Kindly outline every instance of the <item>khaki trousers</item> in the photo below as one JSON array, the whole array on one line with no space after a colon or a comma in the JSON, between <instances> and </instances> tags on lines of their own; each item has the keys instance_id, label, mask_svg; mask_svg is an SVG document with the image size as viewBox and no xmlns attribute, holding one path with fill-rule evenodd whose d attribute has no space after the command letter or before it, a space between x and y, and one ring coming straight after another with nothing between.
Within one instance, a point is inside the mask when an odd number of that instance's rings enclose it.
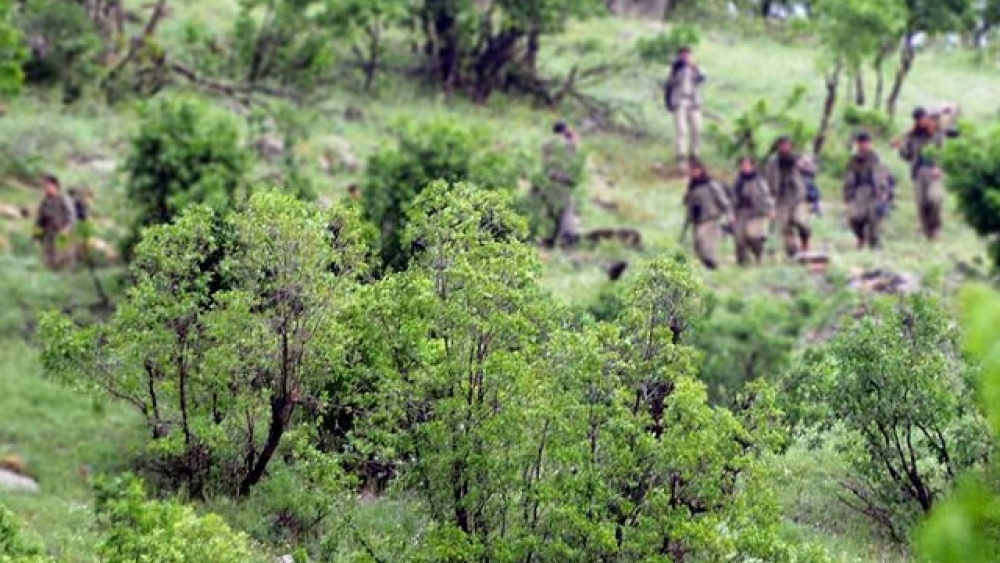
<instances>
[{"instance_id":1,"label":"khaki trousers","mask_svg":"<svg viewBox=\"0 0 1000 563\"><path fill-rule=\"evenodd\" d=\"M702 116L700 108L690 101L681 101L673 113L675 126L675 148L678 161L685 164L688 157L695 156L700 156L700 135L702 124Z\"/></svg>"}]
</instances>

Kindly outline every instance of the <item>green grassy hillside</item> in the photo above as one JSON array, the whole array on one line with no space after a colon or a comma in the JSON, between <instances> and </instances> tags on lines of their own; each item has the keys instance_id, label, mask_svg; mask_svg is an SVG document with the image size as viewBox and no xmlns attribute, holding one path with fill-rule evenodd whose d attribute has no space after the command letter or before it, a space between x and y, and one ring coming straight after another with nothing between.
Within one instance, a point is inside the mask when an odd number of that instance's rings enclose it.
<instances>
[{"instance_id":1,"label":"green grassy hillside","mask_svg":"<svg viewBox=\"0 0 1000 563\"><path fill-rule=\"evenodd\" d=\"M22 455L43 489L35 496L0 493L1 497L67 561L85 561L90 540L87 471L125 467L143 432L138 419L123 409L44 380L31 342L34 320L42 310L92 303L96 298L88 275L44 272L26 220L0 219L0 232L9 247L0 257L0 454ZM587 90L636 116L641 136L603 130L581 115L571 114L590 157L582 211L584 227L627 226L641 230L646 248L637 253L617 247L544 254L548 285L559 298L587 303L608 283L603 269L610 261L675 252L684 213L679 206L684 184L661 173L673 161L671 121L662 107L659 86L665 68L645 65L631 52L636 41L663 30L660 25L646 22L601 20L577 25L546 46L545 66L563 73L581 59L596 56L620 62L627 68ZM129 212L121 199L121 179L116 171L138 119L134 107L107 108L93 102L65 109L43 92L30 92L9 103L0 121L0 203L16 207L34 205L39 192L27 179L42 169L60 175L66 185L92 187L99 237L115 241ZM550 122L562 116L558 110L534 109L523 101L499 97L482 107L429 95L394 79L384 78L373 96L334 86L320 106L302 109L299 117L308 124L308 136L295 149L307 164L315 163L332 136L346 141L358 163L387 142L399 121L450 114L489 131L483 142L531 154L548 135ZM900 180L898 204L885 228L885 248L878 252L855 252L832 175L823 175L824 216L816 221L815 246L831 254L832 279L841 279L858 268L881 267L940 281L960 263L977 264L983 260L984 246L948 206L941 242L930 244L920 238L905 165L882 142L879 147ZM812 123L818 122L824 88L817 53L808 46L783 44L759 35L720 31L707 33L695 56L709 74L705 100L712 115L724 121L760 98L780 100L800 84L810 89L800 113ZM835 453L794 449L775 462L791 537L822 541L846 562L893 562L906 560L899 551L882 545L864 523L837 504L834 485L839 469ZM996 68L976 63L969 53L929 51L920 55L901 102L902 117L915 105L946 100L958 102L969 120L994 120L997 114L995 93L1000 84ZM723 268L704 275L710 286L723 293L770 297L775 287L825 286L779 256L758 270L737 270L729 240L725 241ZM176 8L167 30L176 33L186 17L230 19L231 7L201 1ZM359 171L322 175L317 164L313 172L324 198L337 198L361 176ZM706 154L714 170L728 180L733 168L710 150ZM361 109L363 121L344 119L345 108ZM617 204L613 211L592 203L595 198Z\"/></svg>"}]
</instances>

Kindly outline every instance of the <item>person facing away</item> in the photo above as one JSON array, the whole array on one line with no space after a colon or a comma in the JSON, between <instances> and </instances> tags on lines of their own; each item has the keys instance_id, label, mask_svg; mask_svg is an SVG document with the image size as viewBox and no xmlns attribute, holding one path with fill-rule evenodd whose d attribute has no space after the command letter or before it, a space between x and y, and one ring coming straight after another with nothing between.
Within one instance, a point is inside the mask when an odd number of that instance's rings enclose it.
<instances>
[{"instance_id":1,"label":"person facing away","mask_svg":"<svg viewBox=\"0 0 1000 563\"><path fill-rule=\"evenodd\" d=\"M572 228L570 224L575 214L574 193L582 172L582 160L579 153L579 140L575 131L564 122L560 121L553 126L553 137L544 144L542 157L544 169L544 178L540 186L535 187L543 241L546 245L558 245Z\"/></svg>"},{"instance_id":2,"label":"person facing away","mask_svg":"<svg viewBox=\"0 0 1000 563\"><path fill-rule=\"evenodd\" d=\"M764 176L776 201L776 218L778 228L783 238L785 250L788 257L793 257L801 251L808 251L811 236L809 195L807 184L802 173L800 158L794 151L791 139L783 135L775 142L775 151L766 161Z\"/></svg>"},{"instance_id":3,"label":"person facing away","mask_svg":"<svg viewBox=\"0 0 1000 563\"><path fill-rule=\"evenodd\" d=\"M931 157L928 149L942 146L945 132L941 129L937 120L923 108L917 107L913 113L913 125L898 145L899 153L902 158L910 163L910 175L914 186L918 217L923 234L930 240L936 239L942 225L942 209L944 194L941 171Z\"/></svg>"},{"instance_id":4,"label":"person facing away","mask_svg":"<svg viewBox=\"0 0 1000 563\"><path fill-rule=\"evenodd\" d=\"M697 256L706 268L712 270L717 269L716 248L722 236L721 221L731 216L731 204L726 194L724 187L710 177L703 164L697 159L692 158L688 163L689 183L683 202L687 212L686 223L694 229L694 248Z\"/></svg>"},{"instance_id":5,"label":"person facing away","mask_svg":"<svg viewBox=\"0 0 1000 563\"><path fill-rule=\"evenodd\" d=\"M882 216L879 212L880 205L887 199L888 189L888 175L877 153L873 150L871 136L865 131L856 136L857 149L848 164L843 183L844 201L848 207L849 224L857 240L858 248L879 248L881 244L880 231Z\"/></svg>"},{"instance_id":6,"label":"person facing away","mask_svg":"<svg viewBox=\"0 0 1000 563\"><path fill-rule=\"evenodd\" d=\"M733 184L734 227L733 231L737 263L742 266L748 265L751 255L757 264L760 264L768 234L770 220L774 217L774 202L770 188L763 176L758 173L756 165L752 157L746 156L739 161L739 172Z\"/></svg>"},{"instance_id":7,"label":"person facing away","mask_svg":"<svg viewBox=\"0 0 1000 563\"><path fill-rule=\"evenodd\" d=\"M702 102L701 85L706 77L692 59L691 49L685 46L680 49L676 58L671 67L665 90L665 103L668 110L673 114L675 129L675 152L680 172L685 174L689 159L700 157L700 135L702 124L701 106Z\"/></svg>"},{"instance_id":8,"label":"person facing away","mask_svg":"<svg viewBox=\"0 0 1000 563\"><path fill-rule=\"evenodd\" d=\"M44 254L44 261L47 268L53 269L59 264L59 256L57 250L57 241L61 235L67 235L74 223L75 215L74 209L61 192L59 179L52 175L45 175L42 180L45 195L39 205L36 216L35 233L35 238L41 242Z\"/></svg>"}]
</instances>

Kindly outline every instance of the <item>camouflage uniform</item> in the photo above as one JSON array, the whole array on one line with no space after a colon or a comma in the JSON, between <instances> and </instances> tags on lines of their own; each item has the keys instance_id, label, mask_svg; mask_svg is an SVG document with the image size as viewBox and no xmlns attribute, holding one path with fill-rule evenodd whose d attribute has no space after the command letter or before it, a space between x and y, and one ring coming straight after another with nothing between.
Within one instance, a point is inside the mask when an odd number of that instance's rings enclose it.
<instances>
[{"instance_id":1,"label":"camouflage uniform","mask_svg":"<svg viewBox=\"0 0 1000 563\"><path fill-rule=\"evenodd\" d=\"M57 267L61 261L57 243L63 243L68 242L69 233L74 223L74 212L72 204L68 202L64 195L60 193L52 196L46 195L38 207L36 223L37 234L43 246L45 265L51 269ZM67 238L67 241L61 241L62 238Z\"/></svg>"},{"instance_id":2,"label":"camouflage uniform","mask_svg":"<svg viewBox=\"0 0 1000 563\"><path fill-rule=\"evenodd\" d=\"M715 257L715 249L722 235L720 224L720 220L730 215L731 206L724 187L709 178L691 182L684 197L684 202L687 212L687 222L694 228L694 240L695 252L703 264L710 269L715 269L718 264Z\"/></svg>"},{"instance_id":3,"label":"camouflage uniform","mask_svg":"<svg viewBox=\"0 0 1000 563\"><path fill-rule=\"evenodd\" d=\"M673 113L675 128L675 144L676 156L681 167L685 167L689 157L698 157L700 150L700 133L702 124L700 83L705 79L697 66L678 61L673 64L667 83L665 94L667 109Z\"/></svg>"},{"instance_id":4,"label":"camouflage uniform","mask_svg":"<svg viewBox=\"0 0 1000 563\"><path fill-rule=\"evenodd\" d=\"M737 261L741 266L748 264L751 253L756 262L760 263L768 234L769 220L774 208L774 201L769 187L766 181L761 175L755 173L751 175L740 174L734 183L733 194L734 220L734 235Z\"/></svg>"},{"instance_id":5,"label":"camouflage uniform","mask_svg":"<svg viewBox=\"0 0 1000 563\"><path fill-rule=\"evenodd\" d=\"M859 247L867 246L875 249L881 245L880 234L881 217L878 206L888 197L888 174L877 154L872 151L866 154L858 153L851 158L844 179L844 200L847 205L850 226L857 239Z\"/></svg>"},{"instance_id":6,"label":"camouflage uniform","mask_svg":"<svg viewBox=\"0 0 1000 563\"><path fill-rule=\"evenodd\" d=\"M914 184L918 216L924 235L930 239L935 238L941 226L941 213L944 196L944 192L939 169L925 153L925 149L930 146L940 147L943 140L942 131L929 131L915 127L906 134L899 152L900 156L911 164L911 179Z\"/></svg>"},{"instance_id":7,"label":"camouflage uniform","mask_svg":"<svg viewBox=\"0 0 1000 563\"><path fill-rule=\"evenodd\" d=\"M779 153L774 153L765 164L764 177L776 201L776 219L778 228L783 237L786 254L790 257L794 256L801 250L806 250L811 236L810 221L810 209L807 186L799 166L799 159L794 153L784 157Z\"/></svg>"},{"instance_id":8,"label":"camouflage uniform","mask_svg":"<svg viewBox=\"0 0 1000 563\"><path fill-rule=\"evenodd\" d=\"M558 245L567 232L567 227L574 213L574 193L582 172L582 159L575 142L562 136L549 140L543 147L544 174L534 188L536 228L547 244Z\"/></svg>"}]
</instances>

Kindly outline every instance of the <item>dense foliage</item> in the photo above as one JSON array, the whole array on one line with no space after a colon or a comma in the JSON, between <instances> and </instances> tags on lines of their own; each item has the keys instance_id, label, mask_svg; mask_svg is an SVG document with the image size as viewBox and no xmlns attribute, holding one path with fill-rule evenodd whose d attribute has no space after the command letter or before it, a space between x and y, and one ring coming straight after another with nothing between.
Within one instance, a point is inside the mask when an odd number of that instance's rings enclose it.
<instances>
[{"instance_id":1,"label":"dense foliage","mask_svg":"<svg viewBox=\"0 0 1000 563\"><path fill-rule=\"evenodd\" d=\"M221 517L212 514L201 516L191 507L172 501L147 500L143 484L135 479L123 479L103 483L98 488L95 510L102 540L99 550L101 560L110 563L130 563L138 561L155 561L165 563L189 563L195 561L211 561L215 563L261 563L264 559L254 548L246 536L231 529Z\"/></svg>"},{"instance_id":2,"label":"dense foliage","mask_svg":"<svg viewBox=\"0 0 1000 563\"><path fill-rule=\"evenodd\" d=\"M408 267L414 249L403 241L411 203L432 181L441 180L451 183L460 182L473 182L485 189L514 189L517 177L514 166L517 161L513 156L487 142L489 137L484 131L462 126L453 121L443 119L426 122L406 124L400 133L396 147L386 147L369 158L363 190L364 217L379 228L381 239L380 249L384 268L400 271Z\"/></svg>"},{"instance_id":3,"label":"dense foliage","mask_svg":"<svg viewBox=\"0 0 1000 563\"><path fill-rule=\"evenodd\" d=\"M1000 478L995 458L987 467L976 468L964 475L953 495L937 506L917 537L917 554L932 563L954 563L996 560L1000 553L1000 538L997 534L997 526L1000 521ZM974 286L965 290L961 297L963 322L966 332L965 349L981 361L979 376L980 405L984 414L988 418L994 439L1000 430L1000 411L997 400L1000 396L1000 366L997 353L998 330L1000 317L1000 298L992 287Z\"/></svg>"},{"instance_id":4,"label":"dense foliage","mask_svg":"<svg viewBox=\"0 0 1000 563\"><path fill-rule=\"evenodd\" d=\"M957 350L956 331L951 327L942 305L930 296L916 296L900 302L879 302L866 318L854 322L823 349L808 352L804 361L785 382L792 402L805 410L799 422L815 424L847 434L845 457L852 473L843 483L842 501L874 521L895 540L905 541L911 529L952 487L960 473L990 458L990 447L983 422L975 408L970 369Z\"/></svg>"},{"instance_id":5,"label":"dense foliage","mask_svg":"<svg viewBox=\"0 0 1000 563\"><path fill-rule=\"evenodd\" d=\"M11 0L0 0L0 94L7 95L18 92L24 78L24 73L21 66L26 59L27 51L23 44L23 36L19 28L15 26L13 21L14 5Z\"/></svg>"},{"instance_id":6,"label":"dense foliage","mask_svg":"<svg viewBox=\"0 0 1000 563\"><path fill-rule=\"evenodd\" d=\"M158 471L199 496L214 488L244 495L263 478L286 433L295 427L301 409L323 409L325 377L342 361L337 311L349 297L353 278L364 265L353 240L345 235L331 241L329 225L342 220L341 209L323 214L287 196L266 192L253 196L246 210L223 219L221 237L212 211L203 205L187 210L175 224L151 228L137 248L134 263L135 286L108 324L78 330L62 318L52 318L46 327L45 365L55 374L131 403L146 419L152 440L148 450ZM215 270L201 267L207 256L216 256Z\"/></svg>"},{"instance_id":7,"label":"dense foliage","mask_svg":"<svg viewBox=\"0 0 1000 563\"><path fill-rule=\"evenodd\" d=\"M991 128L987 130L977 129L967 124L962 127L962 136L946 144L942 152L941 166L948 175L946 186L956 197L961 214L974 230L989 241L990 252L994 267L1000 266L1000 200L997 196L1000 186L997 180L1000 176L1000 128Z\"/></svg>"},{"instance_id":8,"label":"dense foliage","mask_svg":"<svg viewBox=\"0 0 1000 563\"><path fill-rule=\"evenodd\" d=\"M145 107L142 126L133 140L124 171L127 175L126 194L134 214L130 236L125 241L126 254L130 254L144 228L169 222L189 205L204 203L218 212L224 212L232 205L239 189L243 185L250 163L249 155L243 147L240 124L231 114L195 98L167 97L155 101Z\"/></svg>"}]
</instances>

